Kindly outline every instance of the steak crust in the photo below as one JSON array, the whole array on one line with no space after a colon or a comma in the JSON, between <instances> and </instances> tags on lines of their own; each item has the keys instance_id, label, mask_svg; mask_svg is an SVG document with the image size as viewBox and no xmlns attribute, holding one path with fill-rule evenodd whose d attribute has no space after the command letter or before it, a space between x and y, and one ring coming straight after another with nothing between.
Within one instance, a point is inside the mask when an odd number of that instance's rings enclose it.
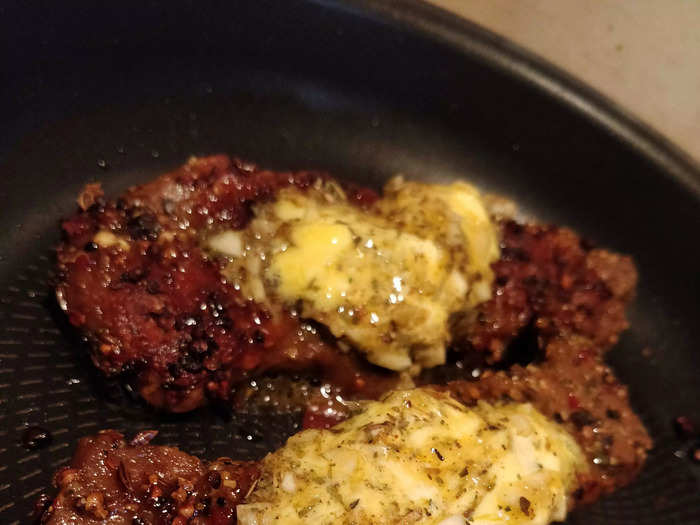
<instances>
[{"instance_id":1,"label":"steak crust","mask_svg":"<svg viewBox=\"0 0 700 525\"><path fill-rule=\"evenodd\" d=\"M344 397L374 398L397 384L399 377L378 371L291 313L247 300L222 277L220 263L203 252L198 241L208 229L243 228L251 218L251 205L274 197L276 190L292 185L304 189L329 177L317 172L272 172L223 156L190 160L185 166L146 185L133 188L117 201L105 201L99 186L89 185L78 199L80 210L62 224L66 239L58 248L59 281L56 294L70 321L89 339L94 364L107 375L128 375L148 403L168 411L186 412L215 399L231 402L236 385L267 372L307 373L333 384ZM495 279L492 299L479 306L475 315L453 320L454 349L467 361L479 363L481 373L476 379L460 377L444 386L463 402L510 400L530 402L549 417L562 423L576 438L590 461L590 472L581 478L580 501L590 501L629 482L642 466L652 441L630 406L627 391L604 361L604 355L628 325L624 310L634 293L637 275L631 258L596 248L566 228L517 222L506 219L500 221L501 258L493 264ZM349 193L358 206L370 208L378 196L367 189L349 188ZM329 426L343 416L331 418L306 418Z\"/></svg>"},{"instance_id":2,"label":"steak crust","mask_svg":"<svg viewBox=\"0 0 700 525\"><path fill-rule=\"evenodd\" d=\"M235 461L228 458L220 458L212 462L206 462L172 447L149 445L149 441L157 434L153 431L141 432L127 443L122 434L113 430L103 430L97 434L80 440L70 465L58 471L53 478L57 494L40 513L39 522L48 525L91 525L102 523L121 525L186 525L225 525L235 523L235 506L242 502L260 475L256 463Z\"/></svg>"},{"instance_id":3,"label":"steak crust","mask_svg":"<svg viewBox=\"0 0 700 525\"><path fill-rule=\"evenodd\" d=\"M397 379L384 377L352 355L340 352L294 315L281 309L273 310L245 299L222 277L220 263L206 256L199 241L207 229L244 227L250 217L250 205L273 197L275 191L290 184L303 189L327 176L312 172L269 172L224 156L190 160L185 166L150 183L131 189L117 201L106 201L97 187L89 185L78 200L81 210L62 224L65 239L57 251L59 280L56 294L72 325L78 328L90 343L94 363L104 374L130 376L141 396L154 406L172 412L188 412L212 399L229 400L232 385L268 371L314 371L340 385L346 395L374 396L393 385ZM371 191L350 189L351 198L360 206L368 205L376 197Z\"/></svg>"},{"instance_id":4,"label":"steak crust","mask_svg":"<svg viewBox=\"0 0 700 525\"><path fill-rule=\"evenodd\" d=\"M468 404L478 400L530 402L545 415L563 424L576 439L589 460L590 471L581 477L578 499L589 502L630 482L642 467L652 443L643 424L631 408L627 389L603 361L604 353L618 341L619 335L628 325L624 310L635 291L637 274L631 258L593 248L569 229L537 225L522 225L509 220L501 224L502 258L494 264L496 282L493 298L482 306L476 321L465 321L459 329L473 349L483 352L487 362L501 365L486 369L475 381L460 380L449 382L446 388L456 397Z\"/></svg>"}]
</instances>

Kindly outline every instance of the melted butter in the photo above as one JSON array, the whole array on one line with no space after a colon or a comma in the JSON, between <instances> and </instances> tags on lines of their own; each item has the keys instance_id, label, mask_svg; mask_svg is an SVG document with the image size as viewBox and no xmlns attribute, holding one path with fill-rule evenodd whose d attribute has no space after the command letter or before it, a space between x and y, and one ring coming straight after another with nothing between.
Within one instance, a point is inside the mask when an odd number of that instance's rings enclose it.
<instances>
[{"instance_id":1,"label":"melted butter","mask_svg":"<svg viewBox=\"0 0 700 525\"><path fill-rule=\"evenodd\" d=\"M409 231L435 240L448 249L455 263L471 284L467 299L469 305L474 306L490 298L493 273L489 265L500 257L498 236L481 194L475 187L464 182L457 182L447 185L428 184L404 181L401 176L391 180L385 188L384 197L378 204L383 214Z\"/></svg>"},{"instance_id":2,"label":"melted butter","mask_svg":"<svg viewBox=\"0 0 700 525\"><path fill-rule=\"evenodd\" d=\"M292 246L274 257L270 270L272 275L278 279L278 292L285 298L302 298L316 303L316 307L322 310L334 310L342 303L352 289L353 275L344 270L343 260L352 255L354 247L352 230L346 225L332 222L315 221L302 222L291 230L291 240Z\"/></svg>"},{"instance_id":3,"label":"melted butter","mask_svg":"<svg viewBox=\"0 0 700 525\"><path fill-rule=\"evenodd\" d=\"M573 439L560 427L526 404L490 405L483 403L469 409L445 395L426 389L390 392L382 401L366 403L358 414L328 430L308 430L291 437L284 447L263 459L261 480L245 505L238 506L238 521L243 525L319 523L432 524L465 524L467 517L472 525L513 524L544 524L565 518L569 494L575 489L576 475L585 465L581 451Z\"/></svg>"},{"instance_id":4,"label":"melted butter","mask_svg":"<svg viewBox=\"0 0 700 525\"><path fill-rule=\"evenodd\" d=\"M388 185L386 195L373 210L364 211L347 202L342 190L332 183L307 190L287 189L280 192L276 201L257 206L251 226L240 232L225 231L208 238L209 249L231 257L225 273L250 298L263 302L278 301L294 307L301 305L301 315L326 325L335 336L346 340L365 354L372 363L394 370L416 372L422 367L430 367L444 363L449 334L449 315L468 309L490 297L492 275L489 266L498 256L498 244L495 230L476 190L465 183L441 186L402 182L399 178Z\"/></svg>"}]
</instances>

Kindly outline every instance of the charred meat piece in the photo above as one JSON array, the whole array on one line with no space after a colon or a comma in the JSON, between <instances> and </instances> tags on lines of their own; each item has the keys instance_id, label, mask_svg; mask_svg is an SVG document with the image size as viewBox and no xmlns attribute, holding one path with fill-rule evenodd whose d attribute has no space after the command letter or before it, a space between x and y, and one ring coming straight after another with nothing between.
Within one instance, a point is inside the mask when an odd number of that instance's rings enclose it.
<instances>
[{"instance_id":1,"label":"charred meat piece","mask_svg":"<svg viewBox=\"0 0 700 525\"><path fill-rule=\"evenodd\" d=\"M71 323L89 339L95 365L107 375L128 375L146 401L164 410L180 412L194 409L213 398L234 403L236 385L268 372L308 375L331 383L340 395L372 399L405 380L396 373L378 370L321 327L300 318L295 311L246 299L237 287L224 277L225 262L206 252L201 239L207 232L242 229L250 222L255 205L273 199L284 188L307 188L330 178L314 172L285 173L265 171L240 161L220 156L191 160L184 167L131 190L115 202L105 200L99 187L90 184L79 198L80 211L62 224L65 239L58 250L59 281L56 294ZM493 265L492 297L466 314L450 319L453 349L484 370L476 381L459 377L444 387L467 405L478 400L530 402L548 418L563 424L585 452L591 468L580 479L579 501L588 502L631 481L641 467L652 442L629 404L627 391L602 359L627 325L624 309L634 293L637 273L630 258L592 247L569 229L503 220L499 221L500 257ZM216 481L220 463L205 464L177 450L138 443L127 445L118 433L107 431L81 442L72 467L55 477L60 492L46 516L47 523L99 522L105 514L153 523L193 518L192 523L229 523L238 497L217 494L214 501L204 479ZM251 486L255 468L251 464L225 464L237 487ZM352 203L370 211L378 197L370 190L345 188ZM347 415L323 419L312 411L306 414L310 426L329 426ZM166 476L155 481L156 498L150 498L150 475L159 464ZM429 374L416 379L422 384L435 382ZM122 458L136 470L125 472Z\"/></svg>"},{"instance_id":2,"label":"charred meat piece","mask_svg":"<svg viewBox=\"0 0 700 525\"><path fill-rule=\"evenodd\" d=\"M637 275L631 258L588 247L577 235L566 229L535 225L521 225L507 220L502 225L502 257L494 266L496 277L493 299L483 304L476 320L465 322L458 328L474 349L484 352L488 362L502 365L504 358L510 366L487 368L476 381L459 380L448 383L447 389L460 400L469 404L478 400L530 402L546 416L563 424L574 436L589 460L590 472L582 478L578 497L583 501L591 501L630 482L642 467L652 443L647 431L630 406L627 388L618 381L613 372L603 361L604 352L617 342L619 333L628 327L624 309L634 293Z\"/></svg>"},{"instance_id":3,"label":"charred meat piece","mask_svg":"<svg viewBox=\"0 0 700 525\"><path fill-rule=\"evenodd\" d=\"M513 367L509 373L488 373L477 383L453 382L445 388L468 405L480 400L497 401L468 408L431 388L392 391L379 402L364 403L353 411L348 421L327 431L310 430L291 438L285 447L256 464L220 458L209 465L174 448L149 445L156 432L141 432L127 444L119 433L110 430L82 440L71 464L54 476L59 493L42 511L42 523L113 523L234 524L236 519L255 524L260 517L285 520L303 508L321 516L339 516L343 508L366 513L385 523L386 515L376 510L378 506L360 507L346 487L338 488L337 478L355 484L363 502L386 497L384 482L403 470L386 467L390 462L423 464L415 478L407 474L391 500L421 522L421 512L411 508L421 492L404 492L415 481L418 487L445 490L432 512L446 513L445 502L461 493L454 488L470 471L491 481L480 488L469 477L464 490L474 490L482 513L527 491L526 501L545 515L562 519L567 507L588 503L630 480L642 463L648 440L639 421L628 408L625 390L606 368L585 356L585 341L573 349L553 341L549 360L544 366ZM376 455L379 444L387 444L387 458L376 464L351 458ZM343 459L344 467L325 476L324 462L331 464ZM484 492L504 490L495 502L485 503ZM578 363L568 362L571 350L581 351ZM565 379L552 373L551 363L566 374ZM325 490L337 497L318 498ZM498 482L501 473L511 482ZM377 482L361 489L370 478ZM494 463L502 466L487 474Z\"/></svg>"},{"instance_id":4,"label":"charred meat piece","mask_svg":"<svg viewBox=\"0 0 700 525\"><path fill-rule=\"evenodd\" d=\"M220 227L241 228L249 219L251 203L271 198L279 187L294 185L302 188L325 176L313 172L285 173L262 171L250 165L222 156L190 161L187 165L146 185L132 189L116 202L107 202L92 184L79 198L80 211L62 224L65 238L58 250L59 281L56 294L72 325L78 328L91 343L93 362L108 376L128 372L140 394L152 405L169 411L184 412L206 403L209 397L228 399L232 385L253 374L274 370L294 371L319 370L350 393L359 392L368 397L391 386L395 380L378 376L352 356L340 353L289 312L275 311L245 299L222 277L219 264L207 257L200 247L200 235L208 228ZM371 191L349 189L352 201L361 207L375 199Z\"/></svg>"},{"instance_id":5,"label":"charred meat piece","mask_svg":"<svg viewBox=\"0 0 700 525\"><path fill-rule=\"evenodd\" d=\"M516 364L506 371L486 370L477 381L458 380L448 383L445 388L458 399L468 404L479 400L529 402L547 417L564 425L580 445L589 462L589 472L581 477L578 499L583 502L590 502L632 481L643 465L652 442L644 426L630 406L627 388L619 382L612 371L596 354L596 349L588 339L576 337L554 339L546 346L547 360L539 364L531 364L525 367Z\"/></svg>"},{"instance_id":6,"label":"charred meat piece","mask_svg":"<svg viewBox=\"0 0 700 525\"><path fill-rule=\"evenodd\" d=\"M210 463L204 462L175 448L148 444L157 432L141 432L128 443L121 434L112 430L105 430L95 435L81 439L70 465L54 474L54 482L58 493L43 511L38 522L49 525L85 525L101 523L124 525L147 524L151 525L174 524L222 525L235 523L235 509L253 487L258 475L257 464L220 458Z\"/></svg>"},{"instance_id":7,"label":"charred meat piece","mask_svg":"<svg viewBox=\"0 0 700 525\"><path fill-rule=\"evenodd\" d=\"M94 363L107 375L125 375L150 404L168 411L187 412L214 398L230 402L234 386L267 372L306 373L334 384L343 395L371 399L399 383L399 374L379 371L341 341L305 322L292 310L243 298L238 285L224 277L226 262L206 252L202 241L210 232L233 231L249 224L254 206L273 199L284 188L313 188L330 177L315 172L272 172L223 156L190 160L184 167L131 190L115 202L105 200L98 185L88 185L78 200L80 211L63 223L65 239L58 249L58 300L70 320L90 341ZM523 361L511 351L521 334L533 331L541 351L550 337L586 336L595 355L599 355L616 342L618 335L627 325L624 309L634 290L637 275L630 258L591 248L574 233L564 228L519 224L507 219L499 223L500 257L492 266L494 281L490 299L462 316L455 315L451 325L452 345L468 357L496 366ZM361 209L373 210L378 198L371 190L344 187L349 202Z\"/></svg>"},{"instance_id":8,"label":"charred meat piece","mask_svg":"<svg viewBox=\"0 0 700 525\"><path fill-rule=\"evenodd\" d=\"M632 297L636 286L637 274L632 260L628 257L593 248L572 231L565 228L532 224L523 225L510 220L501 222L501 258L493 265L495 279L492 299L482 304L476 319L463 320L455 326L456 339L470 342L471 347L484 353L491 364L502 360L509 344L528 327L533 327L537 337L546 340L551 337L584 336L591 342L591 350L598 356L616 343L620 333L628 327L624 309Z\"/></svg>"}]
</instances>

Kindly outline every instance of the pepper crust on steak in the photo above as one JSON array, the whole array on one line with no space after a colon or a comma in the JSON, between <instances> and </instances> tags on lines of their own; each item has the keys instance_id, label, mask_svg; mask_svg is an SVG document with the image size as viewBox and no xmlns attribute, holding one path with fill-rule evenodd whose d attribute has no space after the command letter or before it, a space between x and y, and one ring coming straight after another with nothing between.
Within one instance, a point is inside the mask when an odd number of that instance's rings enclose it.
<instances>
[{"instance_id":1,"label":"pepper crust on steak","mask_svg":"<svg viewBox=\"0 0 700 525\"><path fill-rule=\"evenodd\" d=\"M62 224L66 238L58 250L59 281L56 294L71 323L90 341L94 364L109 376L129 372L142 396L152 405L170 411L188 411L213 399L231 401L236 385L267 372L310 374L339 388L344 396L372 399L398 384L400 376L373 368L361 356L292 312L246 299L222 274L223 263L202 250L202 232L224 228L236 230L248 226L256 204L272 201L282 188L305 189L331 178L316 172L279 173L223 156L190 160L186 165L147 184L131 189L116 201L105 200L98 186L89 185L78 199L80 210ZM479 399L529 401L551 419L562 422L580 443L592 466L592 475L583 484L582 498L587 501L630 481L642 465L652 441L629 405L627 391L603 360L604 352L616 343L627 322L624 309L634 293L637 273L630 258L596 248L566 228L518 223L506 218L497 221L501 255L493 265L493 295L469 314L451 319L452 347L457 353L479 362L484 371L477 379L463 377L445 386L467 404ZM379 197L370 190L345 187L349 200L361 210L373 207ZM527 333L539 353L534 362L510 365L523 359L518 341ZM433 382L429 373L415 381Z\"/></svg>"}]
</instances>

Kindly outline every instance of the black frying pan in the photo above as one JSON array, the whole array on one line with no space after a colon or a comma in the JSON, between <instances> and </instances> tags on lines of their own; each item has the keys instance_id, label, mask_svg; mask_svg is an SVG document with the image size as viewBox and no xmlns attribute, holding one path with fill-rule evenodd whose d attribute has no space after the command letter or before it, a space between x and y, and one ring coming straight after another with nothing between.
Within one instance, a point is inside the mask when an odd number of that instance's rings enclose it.
<instances>
[{"instance_id":1,"label":"black frying pan","mask_svg":"<svg viewBox=\"0 0 700 525\"><path fill-rule=\"evenodd\" d=\"M274 168L321 168L375 187L397 171L414 178L445 179L466 176L485 189L515 198L532 217L572 226L605 246L634 255L642 273L639 294L631 313L632 327L609 357L622 379L630 385L634 403L658 443L637 483L570 517L570 523L700 523L700 495L697 469L683 453L692 443L677 440L670 423L676 415L700 416L699 287L700 176L697 167L663 140L578 83L499 38L449 14L412 0L350 2L273 0L192 2L122 0L108 4L75 1L3 3L0 7L0 202L0 316L0 523L26 522L32 501L47 487L51 472L67 462L78 437L108 426L131 432L148 427L161 429L159 440L205 456L257 457L283 441L296 425L295 416L223 416L211 409L178 417L154 414L99 377L79 351L80 345L57 314L50 290L51 249L58 240L58 219L74 209L74 199L83 183L99 179L112 194L181 163L191 154L230 152ZM19 443L27 425L39 425L53 432L51 444L29 451Z\"/></svg>"}]
</instances>

